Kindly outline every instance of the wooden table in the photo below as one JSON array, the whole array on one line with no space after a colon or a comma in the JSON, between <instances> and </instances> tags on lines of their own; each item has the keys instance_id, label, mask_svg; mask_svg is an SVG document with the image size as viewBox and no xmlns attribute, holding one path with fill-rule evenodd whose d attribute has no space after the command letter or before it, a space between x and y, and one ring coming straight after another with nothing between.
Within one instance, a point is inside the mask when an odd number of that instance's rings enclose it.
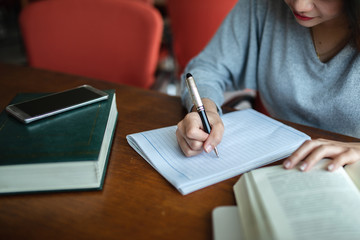
<instances>
[{"instance_id":1,"label":"wooden table","mask_svg":"<svg viewBox=\"0 0 360 240\"><path fill-rule=\"evenodd\" d=\"M225 205L235 205L232 188L238 177L233 178L187 195L183 196L159 174L129 146L125 138L127 134L176 124L185 114L179 98L170 96L156 92L74 76L29 68L0 64L0 107L2 111L15 95L20 92L52 92L59 91L85 84L89 84L100 89L116 89L119 116L107 171L104 187L102 191L95 191L6 195L0 196L0 239L63 239L207 239L212 239L211 212L215 207ZM313 137L323 137L337 140L354 141L355 139L299 125L288 123Z\"/></svg>"}]
</instances>

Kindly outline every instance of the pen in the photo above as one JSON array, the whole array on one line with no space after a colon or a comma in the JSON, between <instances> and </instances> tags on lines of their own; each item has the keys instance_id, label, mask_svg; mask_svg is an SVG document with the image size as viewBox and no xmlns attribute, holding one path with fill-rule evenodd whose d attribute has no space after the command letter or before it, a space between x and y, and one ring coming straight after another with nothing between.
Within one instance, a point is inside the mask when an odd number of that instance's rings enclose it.
<instances>
[{"instance_id":1,"label":"pen","mask_svg":"<svg viewBox=\"0 0 360 240\"><path fill-rule=\"evenodd\" d=\"M206 114L205 109L203 105L202 101L196 86L195 81L193 77L190 73L187 73L186 76L186 84L189 90L193 103L195 106L199 114L202 121L203 126L206 133L210 134L211 128L209 121ZM214 149L217 157L219 157L218 151L216 147Z\"/></svg>"}]
</instances>

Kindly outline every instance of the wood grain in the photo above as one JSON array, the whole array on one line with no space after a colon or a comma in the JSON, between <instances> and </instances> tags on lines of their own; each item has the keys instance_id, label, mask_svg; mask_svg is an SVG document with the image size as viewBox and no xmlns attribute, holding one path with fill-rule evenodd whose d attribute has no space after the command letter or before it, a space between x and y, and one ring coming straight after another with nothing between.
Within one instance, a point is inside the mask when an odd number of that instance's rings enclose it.
<instances>
[{"instance_id":1,"label":"wood grain","mask_svg":"<svg viewBox=\"0 0 360 240\"><path fill-rule=\"evenodd\" d=\"M0 64L0 107L2 111L15 95L20 92L53 92L60 91L84 84L89 84L100 89L116 89L117 103L119 114L115 135L108 166L104 187L102 191L67 192L6 195L0 196L0 239L155 239L212 239L211 212L217 206L235 204L232 188L239 176L230 179L187 195L183 196L162 177L127 144L126 135L128 134L176 124L186 114L178 97L173 97L153 91L146 90L94 80L86 78L24 67ZM356 139L295 124L286 123L314 137L324 137L337 140L355 141Z\"/></svg>"}]
</instances>

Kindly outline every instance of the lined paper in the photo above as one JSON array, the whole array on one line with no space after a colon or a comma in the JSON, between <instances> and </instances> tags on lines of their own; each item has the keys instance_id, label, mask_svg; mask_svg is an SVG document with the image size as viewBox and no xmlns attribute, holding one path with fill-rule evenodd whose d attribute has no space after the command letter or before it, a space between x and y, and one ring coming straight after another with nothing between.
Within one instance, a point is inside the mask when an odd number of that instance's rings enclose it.
<instances>
[{"instance_id":1,"label":"lined paper","mask_svg":"<svg viewBox=\"0 0 360 240\"><path fill-rule=\"evenodd\" d=\"M225 130L222 142L217 146L221 157L217 158L214 152L208 153L203 152L199 155L192 157L186 157L182 152L176 140L176 126L172 126L128 135L127 139L130 145L150 164L163 176L183 194L187 194L205 187L227 179L248 171L283 158L289 155L310 137L305 134L251 109L247 109L226 114L222 116Z\"/></svg>"}]
</instances>

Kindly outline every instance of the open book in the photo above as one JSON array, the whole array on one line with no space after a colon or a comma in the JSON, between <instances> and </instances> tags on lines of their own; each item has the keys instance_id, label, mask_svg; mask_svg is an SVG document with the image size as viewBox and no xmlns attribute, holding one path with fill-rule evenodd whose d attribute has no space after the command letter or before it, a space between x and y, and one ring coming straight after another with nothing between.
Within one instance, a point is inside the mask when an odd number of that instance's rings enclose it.
<instances>
[{"instance_id":1,"label":"open book","mask_svg":"<svg viewBox=\"0 0 360 240\"><path fill-rule=\"evenodd\" d=\"M238 175L242 173L286 157L302 144L309 136L251 109L234 112L223 115L222 119L225 126L225 130L222 142L218 146L220 158L217 158L214 152L208 154L204 152L202 154L189 158L184 155L178 145L176 138L176 126L174 126L128 135L127 139L130 145L151 165L183 194L187 194L194 191Z\"/></svg>"},{"instance_id":2,"label":"open book","mask_svg":"<svg viewBox=\"0 0 360 240\"><path fill-rule=\"evenodd\" d=\"M308 172L302 172L297 169L286 170L281 166L275 166L258 169L244 174L234 186L234 190L237 206L219 207L213 211L214 235L216 239L231 239L229 233L236 234L242 239L284 239L288 240L295 239L360 239L360 233L360 162L332 172L326 170L327 160L323 160ZM223 226L226 221L231 221L233 228L224 233ZM234 218L235 214L239 218Z\"/></svg>"}]
</instances>

